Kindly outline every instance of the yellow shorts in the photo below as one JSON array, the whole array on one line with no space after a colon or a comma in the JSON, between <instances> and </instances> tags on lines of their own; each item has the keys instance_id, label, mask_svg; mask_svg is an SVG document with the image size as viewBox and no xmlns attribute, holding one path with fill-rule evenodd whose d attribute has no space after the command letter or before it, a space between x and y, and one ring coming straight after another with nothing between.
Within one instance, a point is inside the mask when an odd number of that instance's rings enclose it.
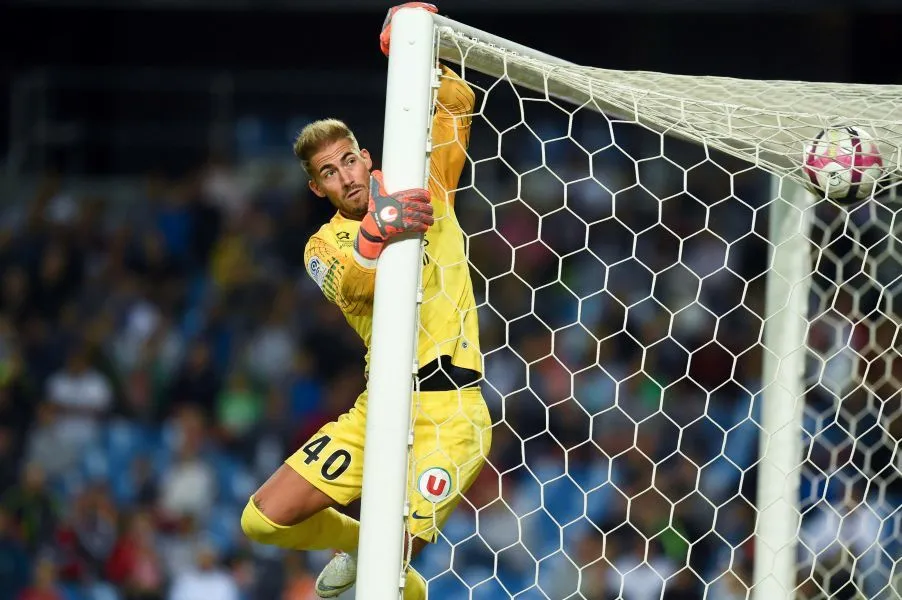
<instances>
[{"instance_id":1,"label":"yellow shorts","mask_svg":"<svg viewBox=\"0 0 902 600\"><path fill-rule=\"evenodd\" d=\"M434 542L439 531L483 467L491 445L491 421L486 404L477 386L458 391L418 392L413 397L414 439L409 465L408 496L410 504L408 531L413 535ZM284 462L339 504L347 505L361 496L367 396L365 391L358 398L351 410L323 427Z\"/></svg>"}]
</instances>

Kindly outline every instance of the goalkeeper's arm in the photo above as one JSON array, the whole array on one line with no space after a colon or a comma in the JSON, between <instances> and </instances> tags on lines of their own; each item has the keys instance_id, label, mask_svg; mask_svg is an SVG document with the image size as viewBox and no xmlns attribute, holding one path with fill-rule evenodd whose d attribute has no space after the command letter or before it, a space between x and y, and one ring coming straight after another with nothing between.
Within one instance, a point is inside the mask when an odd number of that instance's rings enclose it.
<instances>
[{"instance_id":1,"label":"goalkeeper's arm","mask_svg":"<svg viewBox=\"0 0 902 600\"><path fill-rule=\"evenodd\" d=\"M458 128L469 127L475 105L475 94L471 87L452 69L444 65L440 65L442 77L437 97L436 117L441 117L458 120L456 124Z\"/></svg>"},{"instance_id":2,"label":"goalkeeper's arm","mask_svg":"<svg viewBox=\"0 0 902 600\"><path fill-rule=\"evenodd\" d=\"M437 95L432 127L432 139L433 151L431 157L430 175L438 182L440 188L446 191L445 198L449 205L454 205L454 191L457 186L467 157L466 150L469 144L475 101L475 93L452 69L442 65L443 76Z\"/></svg>"},{"instance_id":3,"label":"goalkeeper's arm","mask_svg":"<svg viewBox=\"0 0 902 600\"><path fill-rule=\"evenodd\" d=\"M318 285L327 299L338 306L345 313L351 315L364 315L372 311L375 282L375 268L366 268L317 235L313 235L305 247L305 264L309 275Z\"/></svg>"}]
</instances>

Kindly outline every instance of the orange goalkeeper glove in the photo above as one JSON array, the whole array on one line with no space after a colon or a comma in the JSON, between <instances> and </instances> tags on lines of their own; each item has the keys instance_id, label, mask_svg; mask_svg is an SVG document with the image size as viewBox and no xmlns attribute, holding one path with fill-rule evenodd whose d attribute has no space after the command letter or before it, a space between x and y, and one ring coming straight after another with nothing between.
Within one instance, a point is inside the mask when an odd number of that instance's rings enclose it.
<instances>
[{"instance_id":1,"label":"orange goalkeeper glove","mask_svg":"<svg viewBox=\"0 0 902 600\"><path fill-rule=\"evenodd\" d=\"M435 5L423 2L407 2L390 8L383 24L380 36L380 46L383 53L387 56L389 55L390 45L391 21L395 13L402 8L418 8L426 10L433 13L437 13L437 8Z\"/></svg>"},{"instance_id":2,"label":"orange goalkeeper glove","mask_svg":"<svg viewBox=\"0 0 902 600\"><path fill-rule=\"evenodd\" d=\"M381 171L375 170L371 175L368 211L362 220L354 246L356 253L365 260L374 261L379 257L386 242L396 235L410 232L423 233L434 223L432 206L430 202L430 193L427 189L418 188L400 191L390 195L385 191Z\"/></svg>"}]
</instances>

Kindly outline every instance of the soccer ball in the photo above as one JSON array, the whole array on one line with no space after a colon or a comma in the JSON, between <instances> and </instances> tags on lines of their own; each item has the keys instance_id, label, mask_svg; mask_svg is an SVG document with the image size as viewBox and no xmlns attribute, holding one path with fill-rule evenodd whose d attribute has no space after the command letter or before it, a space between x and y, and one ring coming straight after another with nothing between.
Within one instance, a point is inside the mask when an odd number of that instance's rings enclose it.
<instances>
[{"instance_id":1,"label":"soccer ball","mask_svg":"<svg viewBox=\"0 0 902 600\"><path fill-rule=\"evenodd\" d=\"M806 146L803 167L809 190L816 195L825 196L842 205L854 204L871 196L883 173L883 162L877 145L870 134L859 127L836 127L822 130L811 143Z\"/></svg>"},{"instance_id":2,"label":"soccer ball","mask_svg":"<svg viewBox=\"0 0 902 600\"><path fill-rule=\"evenodd\" d=\"M836 127L822 130L811 143L806 146L803 167L809 190L816 195L825 196L840 204L847 205L854 204L871 196L883 173L883 164L879 149L870 134L858 127Z\"/></svg>"}]
</instances>

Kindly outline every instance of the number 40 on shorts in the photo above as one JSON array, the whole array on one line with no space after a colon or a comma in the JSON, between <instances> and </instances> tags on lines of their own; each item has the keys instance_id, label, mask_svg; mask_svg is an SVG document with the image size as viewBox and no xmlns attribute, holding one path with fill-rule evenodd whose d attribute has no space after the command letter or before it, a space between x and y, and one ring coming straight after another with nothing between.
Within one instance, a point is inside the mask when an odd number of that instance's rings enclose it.
<instances>
[{"instance_id":1,"label":"number 40 on shorts","mask_svg":"<svg viewBox=\"0 0 902 600\"><path fill-rule=\"evenodd\" d=\"M342 475L350 465L351 461L351 455L346 449L337 449L327 456L320 469L321 474L323 478L329 481L333 481ZM321 455L328 444L331 442L332 438L326 434L309 441L302 449L306 456L304 463L309 465L320 460Z\"/></svg>"}]
</instances>

